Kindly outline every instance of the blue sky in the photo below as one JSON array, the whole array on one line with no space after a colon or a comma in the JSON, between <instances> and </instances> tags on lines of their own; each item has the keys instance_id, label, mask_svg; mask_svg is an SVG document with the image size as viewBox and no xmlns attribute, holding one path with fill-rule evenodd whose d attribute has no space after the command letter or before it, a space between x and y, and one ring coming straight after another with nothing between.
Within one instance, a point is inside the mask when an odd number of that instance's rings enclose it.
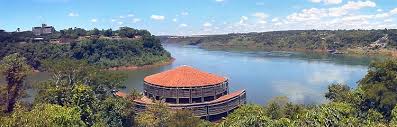
<instances>
[{"instance_id":1,"label":"blue sky","mask_svg":"<svg viewBox=\"0 0 397 127\"><path fill-rule=\"evenodd\" d=\"M24 30L30 30L32 26L38 26L43 23L54 26L58 30L73 27L79 27L89 29L95 28L104 29L111 28L116 29L122 26L127 26L140 29L146 29L157 35L186 35L209 34L219 34L230 33L271 31L284 30L309 29L372 29L397 28L397 0L0 0L0 29L4 29L8 31L15 31L18 27Z\"/></svg>"}]
</instances>

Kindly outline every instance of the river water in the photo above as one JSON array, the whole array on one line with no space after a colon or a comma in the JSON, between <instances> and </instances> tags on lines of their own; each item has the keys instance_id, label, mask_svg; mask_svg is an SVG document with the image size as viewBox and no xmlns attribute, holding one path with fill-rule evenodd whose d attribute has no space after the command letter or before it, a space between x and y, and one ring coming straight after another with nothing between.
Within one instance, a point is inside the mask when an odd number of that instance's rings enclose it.
<instances>
[{"instance_id":1,"label":"river water","mask_svg":"<svg viewBox=\"0 0 397 127\"><path fill-rule=\"evenodd\" d=\"M304 104L321 103L327 100L323 97L329 83L345 83L354 88L359 80L366 75L368 64L375 58L365 57L334 55L328 55L313 53L283 52L248 51L208 50L193 46L184 46L168 44L164 46L172 55L176 60L170 65L155 68L140 70L132 72L127 72L129 76L127 83L127 89L136 88L141 90L143 86L143 77L183 65L188 65L199 69L205 71L229 78L231 91L242 89L246 89L248 102L253 103L263 104L274 96L286 96L293 102Z\"/></svg>"},{"instance_id":2,"label":"river water","mask_svg":"<svg viewBox=\"0 0 397 127\"><path fill-rule=\"evenodd\" d=\"M227 77L229 80L230 91L245 89L247 92L247 99L248 103L252 103L263 104L273 97L278 96L287 96L292 102L304 104L322 103L327 101L324 97L327 87L331 83L345 83L354 88L359 80L366 74L368 65L375 58L353 56L335 55L312 53L288 52L243 51L239 50L210 50L204 49L194 46L186 46L166 44L165 49L169 51L176 60L172 64L159 67L134 71L127 71L128 78L125 84L127 87L124 92L136 87L139 91L143 89L143 77L183 65L188 65L201 70ZM44 79L48 76L44 74L38 74L32 78L38 80Z\"/></svg>"}]
</instances>

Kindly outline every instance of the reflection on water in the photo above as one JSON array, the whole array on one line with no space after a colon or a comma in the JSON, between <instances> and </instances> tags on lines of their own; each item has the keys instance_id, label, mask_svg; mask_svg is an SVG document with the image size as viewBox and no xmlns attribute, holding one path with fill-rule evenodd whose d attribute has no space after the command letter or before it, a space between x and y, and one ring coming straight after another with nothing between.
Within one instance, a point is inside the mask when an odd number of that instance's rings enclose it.
<instances>
[{"instance_id":1,"label":"reflection on water","mask_svg":"<svg viewBox=\"0 0 397 127\"><path fill-rule=\"evenodd\" d=\"M212 73L229 78L231 91L242 89L247 89L247 94L248 102L263 104L272 97L277 96L287 96L294 102L307 104L314 103L320 103L325 101L323 96L328 84L336 82L346 83L352 87L356 87L356 82L363 77L366 73L368 65L373 58L336 55L327 55L315 53L279 52L249 51L235 51L207 50L192 46L165 45L165 47L172 55L176 59L173 64L161 67L127 72L129 78L126 82L127 87L124 91L134 88L142 90L143 77L182 65L188 65Z\"/></svg>"}]
</instances>

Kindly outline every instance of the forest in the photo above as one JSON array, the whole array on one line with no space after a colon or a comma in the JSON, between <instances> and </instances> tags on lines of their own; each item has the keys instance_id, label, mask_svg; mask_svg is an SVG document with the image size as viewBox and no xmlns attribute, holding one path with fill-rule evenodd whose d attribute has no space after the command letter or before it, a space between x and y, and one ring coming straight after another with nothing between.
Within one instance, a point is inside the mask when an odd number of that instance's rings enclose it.
<instances>
[{"instance_id":1,"label":"forest","mask_svg":"<svg viewBox=\"0 0 397 127\"><path fill-rule=\"evenodd\" d=\"M135 113L133 100L142 96L137 90L131 90L126 98L117 97L112 94L112 90L124 87L122 83L126 79L126 75L120 72L111 72L99 69L86 61L71 59L63 59L43 61L42 67L50 74L50 79L32 84L25 84L26 77L31 74L32 67L27 63L27 59L17 53L3 57L0 63L0 70L6 81L4 85L0 85L0 126L8 126L12 127L27 126L108 126L112 127L123 126L154 127L202 127L206 126L225 127L307 127L317 127L321 126L332 127L351 127L355 126L370 127L393 127L397 125L397 84L397 60L392 59L373 62L369 67L368 73L358 82L357 88L351 88L344 84L337 83L329 85L328 90L323 96L330 101L322 104L310 105L298 104L291 102L285 97L277 97L269 101L265 105L251 104L244 105L234 111L225 118L217 122L210 122L193 116L189 110L169 110L163 102L157 102L142 113ZM39 91L31 103L22 100L30 95L25 91L29 88Z\"/></svg>"},{"instance_id":2,"label":"forest","mask_svg":"<svg viewBox=\"0 0 397 127\"><path fill-rule=\"evenodd\" d=\"M397 29L385 29L383 30L300 30L278 31L263 32L241 33L235 33L219 35L210 35L178 37L166 36L158 37L163 41L169 43L179 43L193 45L197 45L208 48L214 47L221 48L242 48L255 49L278 50L286 50L297 49L310 50L342 49L352 48L362 48L367 46L383 37L388 37L381 43L388 43L386 48L395 49L397 45Z\"/></svg>"},{"instance_id":3,"label":"forest","mask_svg":"<svg viewBox=\"0 0 397 127\"><path fill-rule=\"evenodd\" d=\"M138 30L126 27L123 27L118 30L114 31L112 29L102 30L95 29L87 31L80 28L71 28L57 32L48 35L36 36L30 31L24 32L0 32L0 57L4 57L11 54L18 53L27 59L27 63L35 69L42 70L42 61L63 58L69 58L79 60L84 60L93 65L103 68L108 68L122 66L137 66L148 65L160 62L168 61L172 57L162 46L158 38L157 39L146 30ZM51 40L57 40L61 42L51 43ZM35 38L41 38L38 42Z\"/></svg>"}]
</instances>

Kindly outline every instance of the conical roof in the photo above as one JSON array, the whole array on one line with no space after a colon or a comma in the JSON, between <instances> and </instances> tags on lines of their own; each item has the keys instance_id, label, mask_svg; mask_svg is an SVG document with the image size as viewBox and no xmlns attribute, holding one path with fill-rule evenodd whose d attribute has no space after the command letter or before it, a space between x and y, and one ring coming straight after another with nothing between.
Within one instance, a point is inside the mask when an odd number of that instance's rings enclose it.
<instances>
[{"instance_id":1,"label":"conical roof","mask_svg":"<svg viewBox=\"0 0 397 127\"><path fill-rule=\"evenodd\" d=\"M212 74L205 72L202 71L189 66L181 66L176 68L159 73L145 77L144 81L148 83L160 86L169 87L196 87L212 85L218 84L223 82L227 80L226 78Z\"/></svg>"}]
</instances>

